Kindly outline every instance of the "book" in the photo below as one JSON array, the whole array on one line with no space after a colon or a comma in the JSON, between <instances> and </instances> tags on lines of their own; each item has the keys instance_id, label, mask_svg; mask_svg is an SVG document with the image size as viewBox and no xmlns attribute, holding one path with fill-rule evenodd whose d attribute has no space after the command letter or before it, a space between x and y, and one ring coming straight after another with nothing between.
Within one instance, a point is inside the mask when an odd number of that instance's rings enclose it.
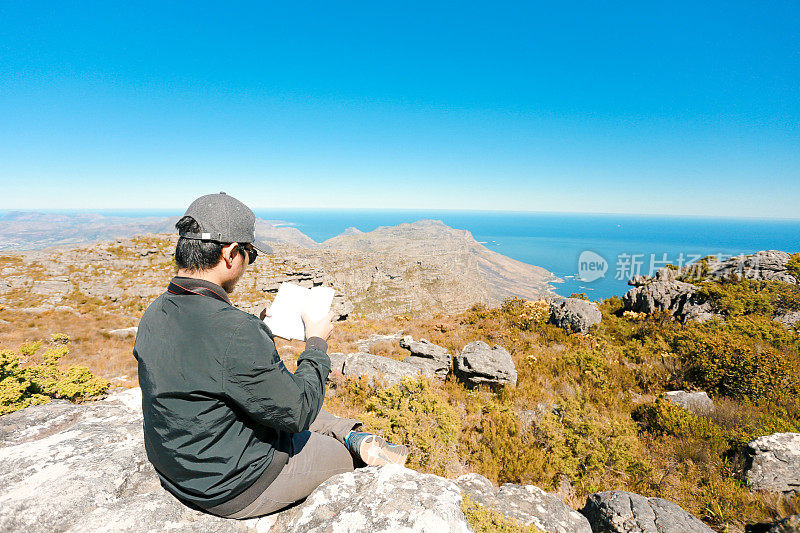
<instances>
[{"instance_id":1,"label":"book","mask_svg":"<svg viewBox=\"0 0 800 533\"><path fill-rule=\"evenodd\" d=\"M315 321L321 320L330 311L335 291L332 287L316 286L309 289L293 283L283 282L280 286L277 294L270 307L271 316L265 317L264 321L274 335L290 340L305 340L305 327L301 316L304 311L308 312L310 320Z\"/></svg>"}]
</instances>

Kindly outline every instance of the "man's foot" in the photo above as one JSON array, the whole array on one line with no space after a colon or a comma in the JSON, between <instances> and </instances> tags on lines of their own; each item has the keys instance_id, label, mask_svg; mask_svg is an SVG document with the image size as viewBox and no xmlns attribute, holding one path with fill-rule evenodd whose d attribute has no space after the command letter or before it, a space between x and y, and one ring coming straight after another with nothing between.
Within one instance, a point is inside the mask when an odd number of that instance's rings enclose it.
<instances>
[{"instance_id":1,"label":"man's foot","mask_svg":"<svg viewBox=\"0 0 800 533\"><path fill-rule=\"evenodd\" d=\"M381 437L370 433L356 432L352 432L348 436L347 443L348 447L358 455L365 464L372 466L380 466L388 464L393 464L404 465L407 459L409 451L405 445L398 445L389 443Z\"/></svg>"}]
</instances>

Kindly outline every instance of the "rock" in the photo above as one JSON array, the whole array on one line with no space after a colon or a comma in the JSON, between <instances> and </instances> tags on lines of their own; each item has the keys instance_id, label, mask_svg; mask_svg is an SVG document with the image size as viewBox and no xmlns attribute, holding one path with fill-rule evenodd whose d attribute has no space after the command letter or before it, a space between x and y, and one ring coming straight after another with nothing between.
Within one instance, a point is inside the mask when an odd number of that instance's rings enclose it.
<instances>
[{"instance_id":1,"label":"rock","mask_svg":"<svg viewBox=\"0 0 800 533\"><path fill-rule=\"evenodd\" d=\"M296 510L283 512L275 519L272 531L395 533L401 531L414 532L472 532L461 510L461 489L451 480L428 474L423 474L395 465L383 467L370 467L332 477L317 488Z\"/></svg>"},{"instance_id":2,"label":"rock","mask_svg":"<svg viewBox=\"0 0 800 533\"><path fill-rule=\"evenodd\" d=\"M369 352L369 350L372 346L381 342L393 342L399 340L402 336L403 331L401 330L394 334L371 334L365 339L358 339L356 342L358 349L363 352Z\"/></svg>"},{"instance_id":3,"label":"rock","mask_svg":"<svg viewBox=\"0 0 800 533\"><path fill-rule=\"evenodd\" d=\"M639 285L628 291L623 297L624 310L628 311L651 314L657 312L666 312L679 320L701 322L718 317L713 311L710 304L702 299L697 294L697 287L692 284L675 280L673 271L669 269L662 269L659 273L666 271L671 272L671 274L661 276L647 283Z\"/></svg>"},{"instance_id":4,"label":"rock","mask_svg":"<svg viewBox=\"0 0 800 533\"><path fill-rule=\"evenodd\" d=\"M33 281L33 285L30 290L30 293L42 295L58 295L63 296L69 294L73 289L72 283L71 283L66 279L53 279L51 280Z\"/></svg>"},{"instance_id":5,"label":"rock","mask_svg":"<svg viewBox=\"0 0 800 533\"><path fill-rule=\"evenodd\" d=\"M245 525L190 510L164 490L146 456L143 444L140 389L132 389L100 401L77 405L61 400L0 416L0 531L161 531L169 528L199 532L249 531Z\"/></svg>"},{"instance_id":6,"label":"rock","mask_svg":"<svg viewBox=\"0 0 800 533\"><path fill-rule=\"evenodd\" d=\"M20 312L31 314L40 314L48 312L54 310L55 306L51 304L43 304L39 306L23 308L18 309L19 313Z\"/></svg>"},{"instance_id":7,"label":"rock","mask_svg":"<svg viewBox=\"0 0 800 533\"><path fill-rule=\"evenodd\" d=\"M76 404L61 400L31 407L0 417L0 531L158 532L169 530L193 532L230 532L347 531L357 533L401 531L471 531L460 508L462 492L453 481L396 466L366 468L332 477L315 490L305 502L274 515L246 520L225 519L189 509L161 487L158 477L147 459L143 442L140 388L110 395L106 400Z\"/></svg>"},{"instance_id":8,"label":"rock","mask_svg":"<svg viewBox=\"0 0 800 533\"><path fill-rule=\"evenodd\" d=\"M665 394L666 398L669 402L677 405L695 414L707 414L714 411L715 407L713 402L705 392L670 391Z\"/></svg>"},{"instance_id":9,"label":"rock","mask_svg":"<svg viewBox=\"0 0 800 533\"><path fill-rule=\"evenodd\" d=\"M754 254L736 256L723 261L713 261L708 263L709 278L727 279L735 276L747 279L769 281L779 281L796 284L800 282L797 278L788 272L787 265L791 257L789 253L775 250L758 251ZM691 264L684 268L690 268Z\"/></svg>"},{"instance_id":10,"label":"rock","mask_svg":"<svg viewBox=\"0 0 800 533\"><path fill-rule=\"evenodd\" d=\"M560 410L560 406L558 404L549 402L538 402L535 409L521 410L518 414L519 419L525 427L532 427L538 424L542 421L544 415L548 413L559 414Z\"/></svg>"},{"instance_id":11,"label":"rock","mask_svg":"<svg viewBox=\"0 0 800 533\"><path fill-rule=\"evenodd\" d=\"M516 385L517 379L517 372L512 358L508 351L498 344L491 348L484 341L473 341L466 345L454 361L454 370L456 377L466 384L472 386L484 383L495 385Z\"/></svg>"},{"instance_id":12,"label":"rock","mask_svg":"<svg viewBox=\"0 0 800 533\"><path fill-rule=\"evenodd\" d=\"M778 433L760 437L749 443L744 451L745 473L745 478L751 487L755 489L776 492L800 492L800 433Z\"/></svg>"},{"instance_id":13,"label":"rock","mask_svg":"<svg viewBox=\"0 0 800 533\"><path fill-rule=\"evenodd\" d=\"M431 373L427 373L427 370L423 367L364 352L350 353L344 361L344 375L350 377L357 377L365 375L390 385L395 385L407 377L416 379L419 374L426 375L431 378L436 377Z\"/></svg>"},{"instance_id":14,"label":"rock","mask_svg":"<svg viewBox=\"0 0 800 533\"><path fill-rule=\"evenodd\" d=\"M800 533L800 515L793 515L782 520L772 526L768 531L768 533Z\"/></svg>"},{"instance_id":15,"label":"rock","mask_svg":"<svg viewBox=\"0 0 800 533\"><path fill-rule=\"evenodd\" d=\"M408 335L401 338L400 343L401 347L410 351L412 356L426 358L450 364L451 357L445 348L432 343L424 338L418 341L414 341L412 336Z\"/></svg>"},{"instance_id":16,"label":"rock","mask_svg":"<svg viewBox=\"0 0 800 533\"><path fill-rule=\"evenodd\" d=\"M795 311L776 316L773 320L782 325L788 329L791 329L800 325L800 311Z\"/></svg>"},{"instance_id":17,"label":"rock","mask_svg":"<svg viewBox=\"0 0 800 533\"><path fill-rule=\"evenodd\" d=\"M496 489L489 480L481 475L472 473L461 476L454 481L475 502L498 512L525 525L533 525L540 529L549 533L591 533L592 530L587 519L579 513L565 504L557 497L544 491L538 487L531 485L504 484Z\"/></svg>"},{"instance_id":18,"label":"rock","mask_svg":"<svg viewBox=\"0 0 800 533\"><path fill-rule=\"evenodd\" d=\"M565 298L567 299L553 301L550 306L550 321L568 332L583 333L587 333L591 326L600 323L602 315L596 304L577 298Z\"/></svg>"},{"instance_id":19,"label":"rock","mask_svg":"<svg viewBox=\"0 0 800 533\"><path fill-rule=\"evenodd\" d=\"M444 380L451 369L452 363L452 358L445 348L432 343L423 338L418 341L414 341L412 336L403 336L400 341L400 346L410 351L411 355L402 360L405 362L423 367L428 371L433 373L439 379Z\"/></svg>"},{"instance_id":20,"label":"rock","mask_svg":"<svg viewBox=\"0 0 800 533\"><path fill-rule=\"evenodd\" d=\"M138 327L129 327L125 328L110 330L108 333L110 336L121 339L137 335Z\"/></svg>"},{"instance_id":21,"label":"rock","mask_svg":"<svg viewBox=\"0 0 800 533\"><path fill-rule=\"evenodd\" d=\"M331 353L328 354L331 361L331 371L335 372L344 373L344 365L346 357L345 353Z\"/></svg>"},{"instance_id":22,"label":"rock","mask_svg":"<svg viewBox=\"0 0 800 533\"><path fill-rule=\"evenodd\" d=\"M425 375L431 376L441 381L444 381L449 372L449 366L445 366L441 363L434 360L420 357L408 356L401 361L404 363L418 367L421 373Z\"/></svg>"},{"instance_id":23,"label":"rock","mask_svg":"<svg viewBox=\"0 0 800 533\"><path fill-rule=\"evenodd\" d=\"M617 490L611 490L590 495L585 506L581 511L588 519L594 533L713 533L712 529L674 503L660 498L649 498L633 493Z\"/></svg>"}]
</instances>

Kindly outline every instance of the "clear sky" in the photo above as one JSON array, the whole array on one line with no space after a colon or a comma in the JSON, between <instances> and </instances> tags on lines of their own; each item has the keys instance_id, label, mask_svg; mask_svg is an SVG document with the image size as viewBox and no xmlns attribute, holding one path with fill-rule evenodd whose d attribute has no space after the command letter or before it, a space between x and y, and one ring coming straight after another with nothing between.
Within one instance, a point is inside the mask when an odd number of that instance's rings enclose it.
<instances>
[{"instance_id":1,"label":"clear sky","mask_svg":"<svg viewBox=\"0 0 800 533\"><path fill-rule=\"evenodd\" d=\"M800 2L586 2L446 2L41 2L2 0L0 10L0 209L111 208L183 208L198 195L224 190L255 207L423 208L642 213L800 218Z\"/></svg>"}]
</instances>

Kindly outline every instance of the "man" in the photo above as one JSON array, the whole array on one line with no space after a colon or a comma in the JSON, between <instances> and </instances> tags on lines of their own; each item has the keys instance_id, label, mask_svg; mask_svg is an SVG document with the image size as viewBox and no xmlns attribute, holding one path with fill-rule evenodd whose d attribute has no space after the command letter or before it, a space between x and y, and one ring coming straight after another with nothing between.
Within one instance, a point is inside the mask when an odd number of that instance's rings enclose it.
<instances>
[{"instance_id":1,"label":"man","mask_svg":"<svg viewBox=\"0 0 800 533\"><path fill-rule=\"evenodd\" d=\"M228 297L249 265L255 261L258 253L272 253L271 248L255 239L253 212L239 200L222 193L203 196L194 201L176 225L180 236L174 253L178 269L167 290L148 307L140 322L134 348L142 394L145 449L164 487L188 506L220 516L240 519L271 513L303 499L326 478L364 465L405 464L408 448L390 444L377 436L361 431L360 421L337 418L321 409L331 365L326 342L332 330L332 313L316 323L304 318L307 341L292 375L278 356L271 331L261 319L234 307Z\"/></svg>"}]
</instances>

